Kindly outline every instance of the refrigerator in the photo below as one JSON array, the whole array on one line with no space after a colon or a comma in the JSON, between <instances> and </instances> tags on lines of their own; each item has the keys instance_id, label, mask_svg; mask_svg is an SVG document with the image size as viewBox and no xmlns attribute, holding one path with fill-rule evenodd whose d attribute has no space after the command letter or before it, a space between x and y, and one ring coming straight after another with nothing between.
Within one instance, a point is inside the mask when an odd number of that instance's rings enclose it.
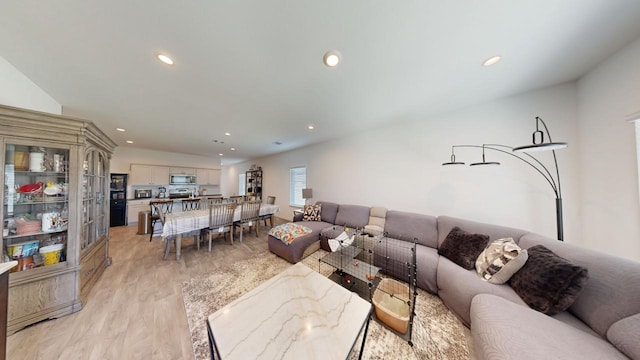
<instances>
[{"instance_id":1,"label":"refrigerator","mask_svg":"<svg viewBox=\"0 0 640 360\"><path fill-rule=\"evenodd\" d=\"M127 185L127 174L117 174L113 173L110 177L110 227L119 226L125 226L127 219L126 213Z\"/></svg>"}]
</instances>

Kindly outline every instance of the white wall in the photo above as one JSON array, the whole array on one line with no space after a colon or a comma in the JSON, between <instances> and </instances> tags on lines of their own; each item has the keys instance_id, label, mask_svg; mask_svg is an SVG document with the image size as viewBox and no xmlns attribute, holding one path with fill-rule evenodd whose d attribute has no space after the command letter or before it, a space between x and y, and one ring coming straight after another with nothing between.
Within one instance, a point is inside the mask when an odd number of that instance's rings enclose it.
<instances>
[{"instance_id":1,"label":"white wall","mask_svg":"<svg viewBox=\"0 0 640 360\"><path fill-rule=\"evenodd\" d=\"M583 201L582 217L583 221L582 243L586 246L622 256L640 260L640 211L638 197L638 178L634 126L626 121L629 114L640 111L640 37L629 45L591 71L578 82L581 149L580 176L582 180L581 194Z\"/></svg>"},{"instance_id":2,"label":"white wall","mask_svg":"<svg viewBox=\"0 0 640 360\"><path fill-rule=\"evenodd\" d=\"M535 115L545 119L556 141L576 142L576 91L575 82L483 104L436 117L410 122L403 122L336 140L232 166L223 166L222 193L237 186L237 172L243 171L253 163L263 167L264 195L275 195L281 208L280 217L291 218L288 195L289 167L307 165L307 186L313 189L314 199L371 206L385 206L392 209L436 215L449 215L532 230L550 236L555 236L555 198L551 188L542 177L519 161L498 153L487 153L488 158L503 162L503 166L490 168L464 167L444 167L440 164L449 160L452 144L466 144L498 143L515 146L529 143L535 127ZM577 159L578 146L572 146L558 152L565 200L565 239L574 243L579 241ZM457 150L457 159L468 163L480 160L481 152L474 150Z\"/></svg>"},{"instance_id":3,"label":"white wall","mask_svg":"<svg viewBox=\"0 0 640 360\"><path fill-rule=\"evenodd\" d=\"M0 104L55 114L62 115L62 107L59 103L46 93L12 65L2 57L0 55Z\"/></svg>"}]
</instances>

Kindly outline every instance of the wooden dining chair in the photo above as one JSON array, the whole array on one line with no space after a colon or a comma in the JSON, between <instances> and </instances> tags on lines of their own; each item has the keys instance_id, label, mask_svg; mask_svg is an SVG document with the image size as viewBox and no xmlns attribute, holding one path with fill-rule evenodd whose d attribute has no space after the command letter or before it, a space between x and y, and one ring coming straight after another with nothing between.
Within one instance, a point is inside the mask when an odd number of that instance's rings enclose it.
<instances>
[{"instance_id":1,"label":"wooden dining chair","mask_svg":"<svg viewBox=\"0 0 640 360\"><path fill-rule=\"evenodd\" d=\"M242 242L244 226L248 226L251 231L251 227L255 227L255 231L256 237L258 237L259 223L259 213L261 202L259 201L245 201L240 205L241 209L240 220L234 222L234 229L239 226L240 230L240 242Z\"/></svg>"},{"instance_id":2,"label":"wooden dining chair","mask_svg":"<svg viewBox=\"0 0 640 360\"><path fill-rule=\"evenodd\" d=\"M222 234L226 236L229 232L231 244L233 245L233 220L234 214L237 204L235 203L228 203L226 204L214 204L209 207L209 226L207 229L207 233L209 245L209 252L211 252L213 236Z\"/></svg>"},{"instance_id":3,"label":"wooden dining chair","mask_svg":"<svg viewBox=\"0 0 640 360\"><path fill-rule=\"evenodd\" d=\"M242 195L233 195L235 196L230 196L228 200L229 202L242 203L245 199L246 198Z\"/></svg>"},{"instance_id":4,"label":"wooden dining chair","mask_svg":"<svg viewBox=\"0 0 640 360\"><path fill-rule=\"evenodd\" d=\"M150 221L151 228L150 235L150 241L152 240L154 233L154 228L158 220L162 222L161 223L164 227L164 215L172 212L173 200L166 199L168 200L154 200L150 201L151 214Z\"/></svg>"},{"instance_id":5,"label":"wooden dining chair","mask_svg":"<svg viewBox=\"0 0 640 360\"><path fill-rule=\"evenodd\" d=\"M191 211L200 209L200 205L201 199L199 198L188 198L182 200L182 211Z\"/></svg>"},{"instance_id":6,"label":"wooden dining chair","mask_svg":"<svg viewBox=\"0 0 640 360\"><path fill-rule=\"evenodd\" d=\"M273 214L264 214L266 215L261 215L259 216L259 220L264 221L264 224L266 228L267 226L267 219L269 222L269 227L273 227ZM273 205L275 204L276 197L274 196L267 196L266 204Z\"/></svg>"}]
</instances>

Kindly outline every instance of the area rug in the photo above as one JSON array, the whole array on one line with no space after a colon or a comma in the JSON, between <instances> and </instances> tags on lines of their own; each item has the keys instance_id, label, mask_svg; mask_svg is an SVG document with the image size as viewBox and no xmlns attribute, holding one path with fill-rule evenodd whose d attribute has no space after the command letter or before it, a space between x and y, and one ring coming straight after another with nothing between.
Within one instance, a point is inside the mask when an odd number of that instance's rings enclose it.
<instances>
[{"instance_id":1,"label":"area rug","mask_svg":"<svg viewBox=\"0 0 640 360\"><path fill-rule=\"evenodd\" d=\"M439 298L420 290L416 303L416 314L414 320L412 340L413 346L380 323L372 320L369 327L362 359L469 359L470 357L464 325L445 306ZM182 284L182 292L191 335L194 353L197 360L211 359L206 328L206 320L208 316L224 306L290 266L288 262L272 254L268 254L234 264L217 272L193 279ZM306 258L302 263L326 276L332 272L331 268L317 261L324 253L318 252ZM357 359L359 354L355 350L350 359Z\"/></svg>"}]
</instances>

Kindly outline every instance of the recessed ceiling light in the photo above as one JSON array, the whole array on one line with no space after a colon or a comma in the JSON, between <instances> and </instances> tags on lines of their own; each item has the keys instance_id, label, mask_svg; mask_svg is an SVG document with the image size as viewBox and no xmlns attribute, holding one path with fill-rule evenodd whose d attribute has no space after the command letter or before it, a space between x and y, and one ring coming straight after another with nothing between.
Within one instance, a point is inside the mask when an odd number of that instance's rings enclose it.
<instances>
[{"instance_id":1,"label":"recessed ceiling light","mask_svg":"<svg viewBox=\"0 0 640 360\"><path fill-rule=\"evenodd\" d=\"M492 57L491 57L486 60L482 63L483 66L487 67L495 64L501 60L501 56L497 55Z\"/></svg>"},{"instance_id":2,"label":"recessed ceiling light","mask_svg":"<svg viewBox=\"0 0 640 360\"><path fill-rule=\"evenodd\" d=\"M126 130L122 128L116 128L117 131L121 132L125 132Z\"/></svg>"},{"instance_id":3,"label":"recessed ceiling light","mask_svg":"<svg viewBox=\"0 0 640 360\"><path fill-rule=\"evenodd\" d=\"M129 144L133 144L133 141L129 140L127 140L126 143Z\"/></svg>"},{"instance_id":4,"label":"recessed ceiling light","mask_svg":"<svg viewBox=\"0 0 640 360\"><path fill-rule=\"evenodd\" d=\"M341 60L341 55L338 51L334 50L333 50L326 52L323 57L323 61L326 66L331 67L336 67L339 63Z\"/></svg>"},{"instance_id":5,"label":"recessed ceiling light","mask_svg":"<svg viewBox=\"0 0 640 360\"><path fill-rule=\"evenodd\" d=\"M219 153L219 156L223 156L223 153Z\"/></svg>"},{"instance_id":6,"label":"recessed ceiling light","mask_svg":"<svg viewBox=\"0 0 640 360\"><path fill-rule=\"evenodd\" d=\"M159 60L166 64L171 65L175 64L174 63L174 62L171 58L166 55L162 54L158 54L157 56Z\"/></svg>"},{"instance_id":7,"label":"recessed ceiling light","mask_svg":"<svg viewBox=\"0 0 640 360\"><path fill-rule=\"evenodd\" d=\"M308 128L309 130L313 130L314 128L314 126L313 125L309 125Z\"/></svg>"},{"instance_id":8,"label":"recessed ceiling light","mask_svg":"<svg viewBox=\"0 0 640 360\"><path fill-rule=\"evenodd\" d=\"M225 132L224 135L229 136L231 136L231 133L227 132Z\"/></svg>"},{"instance_id":9,"label":"recessed ceiling light","mask_svg":"<svg viewBox=\"0 0 640 360\"><path fill-rule=\"evenodd\" d=\"M233 147L229 149L232 151L234 151L237 150Z\"/></svg>"}]
</instances>

